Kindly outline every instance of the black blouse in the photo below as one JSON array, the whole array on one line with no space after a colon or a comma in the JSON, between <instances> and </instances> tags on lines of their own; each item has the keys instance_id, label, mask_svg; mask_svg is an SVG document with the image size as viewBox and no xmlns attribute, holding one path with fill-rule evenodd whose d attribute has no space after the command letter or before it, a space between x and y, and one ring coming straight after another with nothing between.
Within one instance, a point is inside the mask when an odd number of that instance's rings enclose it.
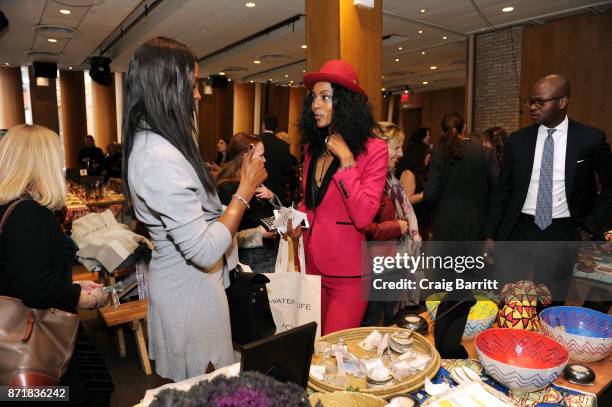
<instances>
[{"instance_id":1,"label":"black blouse","mask_svg":"<svg viewBox=\"0 0 612 407\"><path fill-rule=\"evenodd\" d=\"M56 308L71 312L76 312L81 289L79 285L72 283L72 261L75 250L69 244L53 212L32 200L26 200L18 203L8 218L0 237L0 295L8 296L21 299L26 306L38 309ZM0 206L0 218L3 216L10 203Z\"/></svg>"}]
</instances>

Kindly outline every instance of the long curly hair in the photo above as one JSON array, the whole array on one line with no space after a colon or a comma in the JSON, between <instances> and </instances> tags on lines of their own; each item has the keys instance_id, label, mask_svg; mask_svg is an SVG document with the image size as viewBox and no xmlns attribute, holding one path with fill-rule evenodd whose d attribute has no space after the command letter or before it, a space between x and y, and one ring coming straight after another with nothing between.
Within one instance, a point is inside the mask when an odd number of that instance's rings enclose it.
<instances>
[{"instance_id":1,"label":"long curly hair","mask_svg":"<svg viewBox=\"0 0 612 407\"><path fill-rule=\"evenodd\" d=\"M446 158L450 160L460 160L463 156L463 148L461 142L460 135L463 131L465 124L463 117L457 113L453 113L444 116L441 121L441 127L443 132L438 147Z\"/></svg>"},{"instance_id":2,"label":"long curly hair","mask_svg":"<svg viewBox=\"0 0 612 407\"><path fill-rule=\"evenodd\" d=\"M372 114L371 107L364 96L332 83L333 94L332 101L333 111L331 125L332 133L340 133L355 158L365 151L367 141L370 137L374 137L374 131L379 128ZM301 116L298 126L302 136L302 142L307 144L309 150L314 157L320 154L325 150L325 137L329 135L328 127L318 129L312 110L313 95L310 91L305 99Z\"/></svg>"},{"instance_id":3,"label":"long curly hair","mask_svg":"<svg viewBox=\"0 0 612 407\"><path fill-rule=\"evenodd\" d=\"M504 147L508 138L508 135L505 129L501 127L493 127L485 130L483 134L483 141L487 140L492 147L494 151L494 155L497 163L501 163Z\"/></svg>"}]
</instances>

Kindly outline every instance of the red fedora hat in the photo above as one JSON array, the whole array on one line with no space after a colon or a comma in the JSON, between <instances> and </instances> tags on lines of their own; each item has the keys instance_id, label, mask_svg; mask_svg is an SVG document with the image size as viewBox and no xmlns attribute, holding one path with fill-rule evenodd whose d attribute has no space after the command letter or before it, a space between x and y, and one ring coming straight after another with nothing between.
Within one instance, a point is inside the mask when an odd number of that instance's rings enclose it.
<instances>
[{"instance_id":1,"label":"red fedora hat","mask_svg":"<svg viewBox=\"0 0 612 407\"><path fill-rule=\"evenodd\" d=\"M350 90L361 94L367 98L367 94L365 92L358 84L357 74L353 67L348 63L342 60L330 60L324 64L318 72L307 73L303 79L303 83L310 91L316 82L330 82L344 87Z\"/></svg>"}]
</instances>

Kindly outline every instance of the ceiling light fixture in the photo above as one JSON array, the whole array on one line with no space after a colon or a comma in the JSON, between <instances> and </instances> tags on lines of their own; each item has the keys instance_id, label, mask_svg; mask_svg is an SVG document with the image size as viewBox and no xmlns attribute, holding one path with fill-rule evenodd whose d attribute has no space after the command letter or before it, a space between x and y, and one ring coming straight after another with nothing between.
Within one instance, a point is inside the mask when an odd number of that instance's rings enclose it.
<instances>
[{"instance_id":1,"label":"ceiling light fixture","mask_svg":"<svg viewBox=\"0 0 612 407\"><path fill-rule=\"evenodd\" d=\"M428 83L428 81L423 81L422 83L423 85L427 85Z\"/></svg>"},{"instance_id":2,"label":"ceiling light fixture","mask_svg":"<svg viewBox=\"0 0 612 407\"><path fill-rule=\"evenodd\" d=\"M426 9L421 9L420 11L421 13L425 13L426 11Z\"/></svg>"},{"instance_id":3,"label":"ceiling light fixture","mask_svg":"<svg viewBox=\"0 0 612 407\"><path fill-rule=\"evenodd\" d=\"M506 7L502 9L502 12L507 13L514 11L514 7L513 7L509 6L511 7Z\"/></svg>"},{"instance_id":4,"label":"ceiling light fixture","mask_svg":"<svg viewBox=\"0 0 612 407\"><path fill-rule=\"evenodd\" d=\"M272 78L268 78L268 81L272 82Z\"/></svg>"},{"instance_id":5,"label":"ceiling light fixture","mask_svg":"<svg viewBox=\"0 0 612 407\"><path fill-rule=\"evenodd\" d=\"M252 80L250 80L250 83L254 83L254 81Z\"/></svg>"},{"instance_id":6,"label":"ceiling light fixture","mask_svg":"<svg viewBox=\"0 0 612 407\"><path fill-rule=\"evenodd\" d=\"M3 64L6 66L9 66L9 63L7 62Z\"/></svg>"},{"instance_id":7,"label":"ceiling light fixture","mask_svg":"<svg viewBox=\"0 0 612 407\"><path fill-rule=\"evenodd\" d=\"M302 70L302 73L306 73L306 70Z\"/></svg>"},{"instance_id":8,"label":"ceiling light fixture","mask_svg":"<svg viewBox=\"0 0 612 407\"><path fill-rule=\"evenodd\" d=\"M245 6L249 8L252 8L256 6L256 3L254 2L249 2L245 3Z\"/></svg>"},{"instance_id":9,"label":"ceiling light fixture","mask_svg":"<svg viewBox=\"0 0 612 407\"><path fill-rule=\"evenodd\" d=\"M284 77L287 78L288 78L288 74L285 74Z\"/></svg>"},{"instance_id":10,"label":"ceiling light fixture","mask_svg":"<svg viewBox=\"0 0 612 407\"><path fill-rule=\"evenodd\" d=\"M383 87L382 89L381 87L381 91L384 91L382 92L386 91L386 88Z\"/></svg>"},{"instance_id":11,"label":"ceiling light fixture","mask_svg":"<svg viewBox=\"0 0 612 407\"><path fill-rule=\"evenodd\" d=\"M233 80L230 78L228 78L228 82L231 82Z\"/></svg>"},{"instance_id":12,"label":"ceiling light fixture","mask_svg":"<svg viewBox=\"0 0 612 407\"><path fill-rule=\"evenodd\" d=\"M423 30L418 30L418 34L423 34Z\"/></svg>"},{"instance_id":13,"label":"ceiling light fixture","mask_svg":"<svg viewBox=\"0 0 612 407\"><path fill-rule=\"evenodd\" d=\"M384 79L384 75L381 75L381 79Z\"/></svg>"},{"instance_id":14,"label":"ceiling light fixture","mask_svg":"<svg viewBox=\"0 0 612 407\"><path fill-rule=\"evenodd\" d=\"M221 71L220 70L219 75L224 76L225 76L225 72Z\"/></svg>"},{"instance_id":15,"label":"ceiling light fixture","mask_svg":"<svg viewBox=\"0 0 612 407\"><path fill-rule=\"evenodd\" d=\"M70 15L71 13L71 11L67 9L61 9L58 11L62 14L66 15Z\"/></svg>"},{"instance_id":16,"label":"ceiling light fixture","mask_svg":"<svg viewBox=\"0 0 612 407\"><path fill-rule=\"evenodd\" d=\"M399 58L395 58L395 62L399 62L401 60Z\"/></svg>"},{"instance_id":17,"label":"ceiling light fixture","mask_svg":"<svg viewBox=\"0 0 612 407\"><path fill-rule=\"evenodd\" d=\"M68 69L71 70L74 68L71 66L69 66Z\"/></svg>"},{"instance_id":18,"label":"ceiling light fixture","mask_svg":"<svg viewBox=\"0 0 612 407\"><path fill-rule=\"evenodd\" d=\"M403 50L403 47L399 46L398 49L399 51Z\"/></svg>"},{"instance_id":19,"label":"ceiling light fixture","mask_svg":"<svg viewBox=\"0 0 612 407\"><path fill-rule=\"evenodd\" d=\"M53 38L48 38L48 42L52 43L56 43L57 41L57 39Z\"/></svg>"},{"instance_id":20,"label":"ceiling light fixture","mask_svg":"<svg viewBox=\"0 0 612 407\"><path fill-rule=\"evenodd\" d=\"M408 90L404 90L403 92L404 94L408 94L410 92Z\"/></svg>"},{"instance_id":21,"label":"ceiling light fixture","mask_svg":"<svg viewBox=\"0 0 612 407\"><path fill-rule=\"evenodd\" d=\"M259 60L254 60L253 63L255 64L259 64L262 62Z\"/></svg>"},{"instance_id":22,"label":"ceiling light fixture","mask_svg":"<svg viewBox=\"0 0 612 407\"><path fill-rule=\"evenodd\" d=\"M443 36L442 38L443 40L447 40L448 37L447 36Z\"/></svg>"},{"instance_id":23,"label":"ceiling light fixture","mask_svg":"<svg viewBox=\"0 0 612 407\"><path fill-rule=\"evenodd\" d=\"M307 49L307 45L306 44L302 44L301 47L303 49Z\"/></svg>"},{"instance_id":24,"label":"ceiling light fixture","mask_svg":"<svg viewBox=\"0 0 612 407\"><path fill-rule=\"evenodd\" d=\"M421 51L421 54L424 55L426 54L426 51Z\"/></svg>"},{"instance_id":25,"label":"ceiling light fixture","mask_svg":"<svg viewBox=\"0 0 612 407\"><path fill-rule=\"evenodd\" d=\"M430 66L431 71L432 70L436 70L437 68L437 66Z\"/></svg>"}]
</instances>

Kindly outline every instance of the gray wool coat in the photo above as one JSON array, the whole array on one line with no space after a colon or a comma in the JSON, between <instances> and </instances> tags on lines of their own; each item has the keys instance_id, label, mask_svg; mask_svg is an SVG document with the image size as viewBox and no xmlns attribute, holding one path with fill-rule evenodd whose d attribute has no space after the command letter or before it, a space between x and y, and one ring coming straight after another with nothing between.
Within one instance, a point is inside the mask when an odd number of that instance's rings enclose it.
<instances>
[{"instance_id":1,"label":"gray wool coat","mask_svg":"<svg viewBox=\"0 0 612 407\"><path fill-rule=\"evenodd\" d=\"M149 296L148 323L149 357L155 360L156 372L161 376L177 381L205 373L209 361L217 368L234 363L228 305L224 289L229 284L228 273L237 263L237 247L227 227L218 221L222 208L217 194L205 190L192 167L178 150L162 137L151 132L139 132L135 137L134 146L129 157L128 178L130 193L137 219L147 227L155 247L148 273L148 288Z\"/></svg>"}]
</instances>

